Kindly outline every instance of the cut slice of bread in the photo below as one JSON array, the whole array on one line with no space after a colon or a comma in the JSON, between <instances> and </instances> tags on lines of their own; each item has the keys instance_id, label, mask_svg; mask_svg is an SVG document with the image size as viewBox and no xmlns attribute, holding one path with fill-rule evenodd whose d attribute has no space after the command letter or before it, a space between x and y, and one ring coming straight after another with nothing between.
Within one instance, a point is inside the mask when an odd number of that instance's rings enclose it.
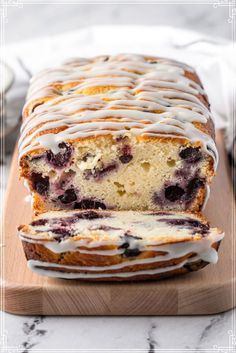
<instances>
[{"instance_id":1,"label":"cut slice of bread","mask_svg":"<svg viewBox=\"0 0 236 353\"><path fill-rule=\"evenodd\" d=\"M85 210L87 211L55 211L42 214L28 225L19 226L19 235L22 241L29 267L37 273L51 277L68 278L77 278L83 280L135 280L167 277L173 274L179 274L197 270L210 263L216 263L218 258L217 253L219 245L224 235L218 228L210 228L206 220L199 214L193 214L186 212L156 212Z\"/></svg>"}]
</instances>

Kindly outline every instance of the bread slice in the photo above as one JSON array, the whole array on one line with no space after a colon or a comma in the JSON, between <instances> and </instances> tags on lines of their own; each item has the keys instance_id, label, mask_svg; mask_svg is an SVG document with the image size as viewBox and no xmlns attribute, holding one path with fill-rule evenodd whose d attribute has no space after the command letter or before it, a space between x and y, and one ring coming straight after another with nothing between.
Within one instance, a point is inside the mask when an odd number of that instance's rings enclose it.
<instances>
[{"instance_id":1,"label":"bread slice","mask_svg":"<svg viewBox=\"0 0 236 353\"><path fill-rule=\"evenodd\" d=\"M191 214L187 212L156 212L85 210L77 210L73 211L55 211L42 214L28 225L19 226L19 235L22 241L29 267L38 274L53 277L72 279L109 281L116 280L136 280L157 279L200 269L210 263L216 263L218 258L217 251L224 234L216 228L210 228L206 220L199 214Z\"/></svg>"},{"instance_id":2,"label":"bread slice","mask_svg":"<svg viewBox=\"0 0 236 353\"><path fill-rule=\"evenodd\" d=\"M208 100L197 75L193 69L187 65L168 59L137 55L116 55L74 60L58 68L50 69L39 74L32 80L23 114L24 118L19 146L19 155L20 170L33 196L33 209L36 214L53 210L95 208L99 209L138 210L185 210L198 211L202 209L209 191L209 184L215 172L217 164L217 152L214 140L214 125L212 121Z\"/></svg>"}]
</instances>

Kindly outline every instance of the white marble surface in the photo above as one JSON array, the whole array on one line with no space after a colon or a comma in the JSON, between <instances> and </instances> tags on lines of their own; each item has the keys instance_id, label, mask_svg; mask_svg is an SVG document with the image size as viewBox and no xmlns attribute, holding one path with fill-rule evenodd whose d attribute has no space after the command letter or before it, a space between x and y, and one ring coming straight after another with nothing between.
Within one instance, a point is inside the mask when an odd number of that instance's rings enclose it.
<instances>
[{"instance_id":1,"label":"white marble surface","mask_svg":"<svg viewBox=\"0 0 236 353\"><path fill-rule=\"evenodd\" d=\"M56 317L26 317L10 315L6 315L6 327L9 329L7 334L9 345L22 346L22 353L38 351L49 349L70 349L76 349L80 352L86 352L90 349L112 352L112 349L116 349L121 352L130 352L134 349L149 353L160 352L164 349L169 349L169 353L176 349L188 349L192 352L197 352L206 349L206 353L215 346L230 346L228 331L232 328L232 311L218 315L210 316L186 317Z\"/></svg>"},{"instance_id":2,"label":"white marble surface","mask_svg":"<svg viewBox=\"0 0 236 353\"><path fill-rule=\"evenodd\" d=\"M103 352L111 352L115 350L119 352L129 352L133 350L150 353L166 351L173 352L178 348L180 353L185 349L191 352L209 352L215 345L215 352L220 347L232 347L228 352L234 352L229 332L232 328L233 311L217 315L188 317L32 317L4 314L2 323L6 331L7 343L9 353L16 346L21 353L40 352L46 352L50 349L63 352L71 349L75 352L86 352L91 350ZM228 14L227 6L216 9L211 5L90 5L24 5L23 10L13 6L8 9L8 22L6 26L6 42L13 42L23 39L46 35L50 35L84 26L99 24L166 24L198 30L210 34L221 35L226 38L230 38L230 28L227 22ZM7 114L11 117L18 117L23 103L26 87L21 87L20 91L15 87L16 96L11 91L8 97ZM6 147L7 155L5 161L7 177L12 150L16 135L7 139ZM5 181L1 179L1 187L5 189ZM15 25L20 17L20 27Z\"/></svg>"}]
</instances>

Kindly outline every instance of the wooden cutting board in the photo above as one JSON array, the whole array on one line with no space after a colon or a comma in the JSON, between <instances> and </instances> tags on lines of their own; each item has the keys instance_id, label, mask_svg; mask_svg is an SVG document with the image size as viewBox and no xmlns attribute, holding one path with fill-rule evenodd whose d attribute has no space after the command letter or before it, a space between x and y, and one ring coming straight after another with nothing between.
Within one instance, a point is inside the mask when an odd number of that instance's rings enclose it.
<instances>
[{"instance_id":1,"label":"wooden cutting board","mask_svg":"<svg viewBox=\"0 0 236 353\"><path fill-rule=\"evenodd\" d=\"M6 198L5 233L5 248L3 260L5 264L3 310L14 314L55 315L172 315L195 314L210 314L225 311L235 306L236 296L235 285L236 281L235 268L235 243L233 239L235 231L235 204L227 159L224 147L222 131L217 133L217 142L220 154L220 162L217 176L214 180L210 200L207 206L205 213L213 226L217 226L225 230L225 238L221 245L219 253L219 262L215 265L209 265L201 271L173 278L157 281L126 283L86 283L81 281L71 280L51 279L34 274L28 269L21 244L16 231L18 225L29 221L31 217L30 204L24 200L27 194L22 182L18 180L17 161L17 153L14 154Z\"/></svg>"}]
</instances>

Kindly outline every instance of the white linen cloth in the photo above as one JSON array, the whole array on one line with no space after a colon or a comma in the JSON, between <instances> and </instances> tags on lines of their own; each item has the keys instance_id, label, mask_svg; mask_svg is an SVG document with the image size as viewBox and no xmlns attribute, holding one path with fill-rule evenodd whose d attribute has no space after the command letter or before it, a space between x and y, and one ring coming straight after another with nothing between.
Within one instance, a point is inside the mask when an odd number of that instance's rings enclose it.
<instances>
[{"instance_id":1,"label":"white linen cloth","mask_svg":"<svg viewBox=\"0 0 236 353\"><path fill-rule=\"evenodd\" d=\"M7 62L15 71L16 79L14 92L22 97L28 85L29 77L26 72L33 74L44 68L57 65L69 58L76 57L84 57L103 54L136 53L168 57L182 61L193 66L198 73L208 95L217 128L226 128L228 132L227 146L231 150L235 133L235 106L234 102L236 89L236 48L233 42L210 37L203 34L187 30L164 26L96 26L65 33L56 36L36 39L6 46L5 55Z\"/></svg>"}]
</instances>

